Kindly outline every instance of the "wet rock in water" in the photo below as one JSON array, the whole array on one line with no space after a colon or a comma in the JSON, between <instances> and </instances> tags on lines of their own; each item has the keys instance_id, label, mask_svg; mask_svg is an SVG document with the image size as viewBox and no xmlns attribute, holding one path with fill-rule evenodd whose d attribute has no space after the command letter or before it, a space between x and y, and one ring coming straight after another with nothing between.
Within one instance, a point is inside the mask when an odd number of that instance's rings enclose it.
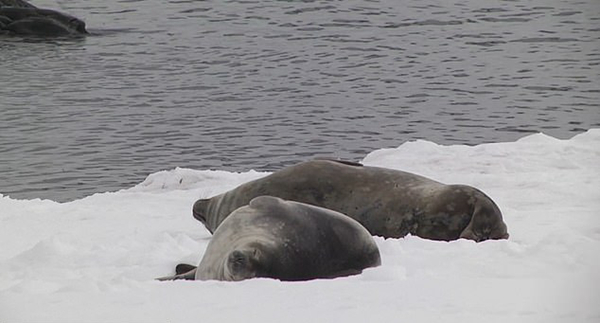
<instances>
[{"instance_id":1,"label":"wet rock in water","mask_svg":"<svg viewBox=\"0 0 600 323\"><path fill-rule=\"evenodd\" d=\"M55 36L84 35L88 33L84 22L76 17L53 10L37 8L29 3L21 0L0 0L0 31L4 34L50 37Z\"/></svg>"}]
</instances>

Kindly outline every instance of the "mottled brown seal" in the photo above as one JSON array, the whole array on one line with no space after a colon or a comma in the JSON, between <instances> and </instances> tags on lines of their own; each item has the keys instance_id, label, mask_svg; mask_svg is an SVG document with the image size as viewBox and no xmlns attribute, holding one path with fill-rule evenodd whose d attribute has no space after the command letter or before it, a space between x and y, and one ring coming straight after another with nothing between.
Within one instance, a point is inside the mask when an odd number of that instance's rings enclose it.
<instances>
[{"instance_id":1,"label":"mottled brown seal","mask_svg":"<svg viewBox=\"0 0 600 323\"><path fill-rule=\"evenodd\" d=\"M269 195L322 207L340 212L354 218L369 230L373 235L396 238L411 234L428 239L448 241L463 238L478 241L508 238L507 227L503 221L500 209L490 198L478 189L464 185L448 185L414 174L396 170L376 167L369 167L356 163L327 160L313 160L288 167L262 178L241 185L223 194L207 199L198 200L193 206L193 215L206 226L212 233L226 217L235 209L246 204L256 196Z\"/></svg>"},{"instance_id":2,"label":"mottled brown seal","mask_svg":"<svg viewBox=\"0 0 600 323\"><path fill-rule=\"evenodd\" d=\"M197 269L189 265L179 265L176 270L178 275L171 277L160 278L160 280L177 279L217 280L236 281L257 277L273 278L286 281L293 281L346 276L360 273L363 269L380 265L380 254L374 239L366 229L353 219L334 211L302 203L284 200L269 196L263 196L252 199L247 206L240 207L229 215L216 230Z\"/></svg>"}]
</instances>

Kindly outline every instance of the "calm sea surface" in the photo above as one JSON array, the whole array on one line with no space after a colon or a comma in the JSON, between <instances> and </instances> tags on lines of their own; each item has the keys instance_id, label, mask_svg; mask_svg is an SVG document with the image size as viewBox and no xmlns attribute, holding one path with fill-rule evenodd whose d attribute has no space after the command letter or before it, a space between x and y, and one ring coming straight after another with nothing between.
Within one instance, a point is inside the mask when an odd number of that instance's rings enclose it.
<instances>
[{"instance_id":1,"label":"calm sea surface","mask_svg":"<svg viewBox=\"0 0 600 323\"><path fill-rule=\"evenodd\" d=\"M563 139L600 125L600 0L462 1L404 0L282 1L165 1L161 0L127 1L37 1L31 3L68 12L86 21L92 36L80 40L41 40L1 36L0 47L0 193L15 198L48 198L64 202L99 192L122 189L140 182L151 172L178 167L243 171L251 169L271 171L309 158L326 156L358 160L377 148L394 147L418 137L442 144L473 144L513 140L533 132L543 132Z\"/></svg>"}]
</instances>

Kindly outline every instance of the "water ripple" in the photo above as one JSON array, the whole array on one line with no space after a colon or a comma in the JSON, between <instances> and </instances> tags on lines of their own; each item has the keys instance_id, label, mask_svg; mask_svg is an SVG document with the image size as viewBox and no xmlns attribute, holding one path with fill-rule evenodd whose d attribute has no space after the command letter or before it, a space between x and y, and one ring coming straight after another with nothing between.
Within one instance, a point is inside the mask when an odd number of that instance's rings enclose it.
<instances>
[{"instance_id":1,"label":"water ripple","mask_svg":"<svg viewBox=\"0 0 600 323\"><path fill-rule=\"evenodd\" d=\"M408 0L294 1L124 1L110 0L101 2L69 1L67 11L85 20L93 36L84 39L37 41L9 37L0 39L0 87L0 193L25 198L46 197L64 201L102 191L121 189L139 183L150 173L179 166L203 169L247 170L251 168L269 171L314 157L337 157L357 160L376 148L399 146L403 141L422 138L444 144L470 144L509 140L538 131L565 138L591 127L600 127L598 20L600 9L592 0L567 0L550 4L543 0L494 2L469 0L458 3Z\"/></svg>"}]
</instances>

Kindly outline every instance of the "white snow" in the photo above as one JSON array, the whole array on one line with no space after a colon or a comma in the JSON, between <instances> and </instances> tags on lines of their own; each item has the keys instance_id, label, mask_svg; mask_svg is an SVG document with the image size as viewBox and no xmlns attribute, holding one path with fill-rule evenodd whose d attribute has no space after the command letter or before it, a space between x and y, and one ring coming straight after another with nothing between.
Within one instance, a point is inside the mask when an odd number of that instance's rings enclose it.
<instances>
[{"instance_id":1,"label":"white snow","mask_svg":"<svg viewBox=\"0 0 600 323\"><path fill-rule=\"evenodd\" d=\"M447 183L464 183L480 188L494 199L502 210L511 235L510 240L475 243L471 241L437 242L410 236L402 239L375 238L381 250L383 265L353 277L292 283L266 279L254 279L241 282L193 281L157 282L154 278L170 274L178 262L198 263L210 238L209 232L191 216L191 206L196 199L214 195L266 174L252 171L240 173L179 168L150 175L144 182L130 189L99 194L63 204L45 200L16 200L0 194L0 322L240 322L600 322L600 129L594 129L568 140L560 140L541 134L530 135L515 142L487 144L472 147L460 145L444 146L425 141L408 142L395 149L380 149L366 156L363 163L410 171Z\"/></svg>"}]
</instances>

